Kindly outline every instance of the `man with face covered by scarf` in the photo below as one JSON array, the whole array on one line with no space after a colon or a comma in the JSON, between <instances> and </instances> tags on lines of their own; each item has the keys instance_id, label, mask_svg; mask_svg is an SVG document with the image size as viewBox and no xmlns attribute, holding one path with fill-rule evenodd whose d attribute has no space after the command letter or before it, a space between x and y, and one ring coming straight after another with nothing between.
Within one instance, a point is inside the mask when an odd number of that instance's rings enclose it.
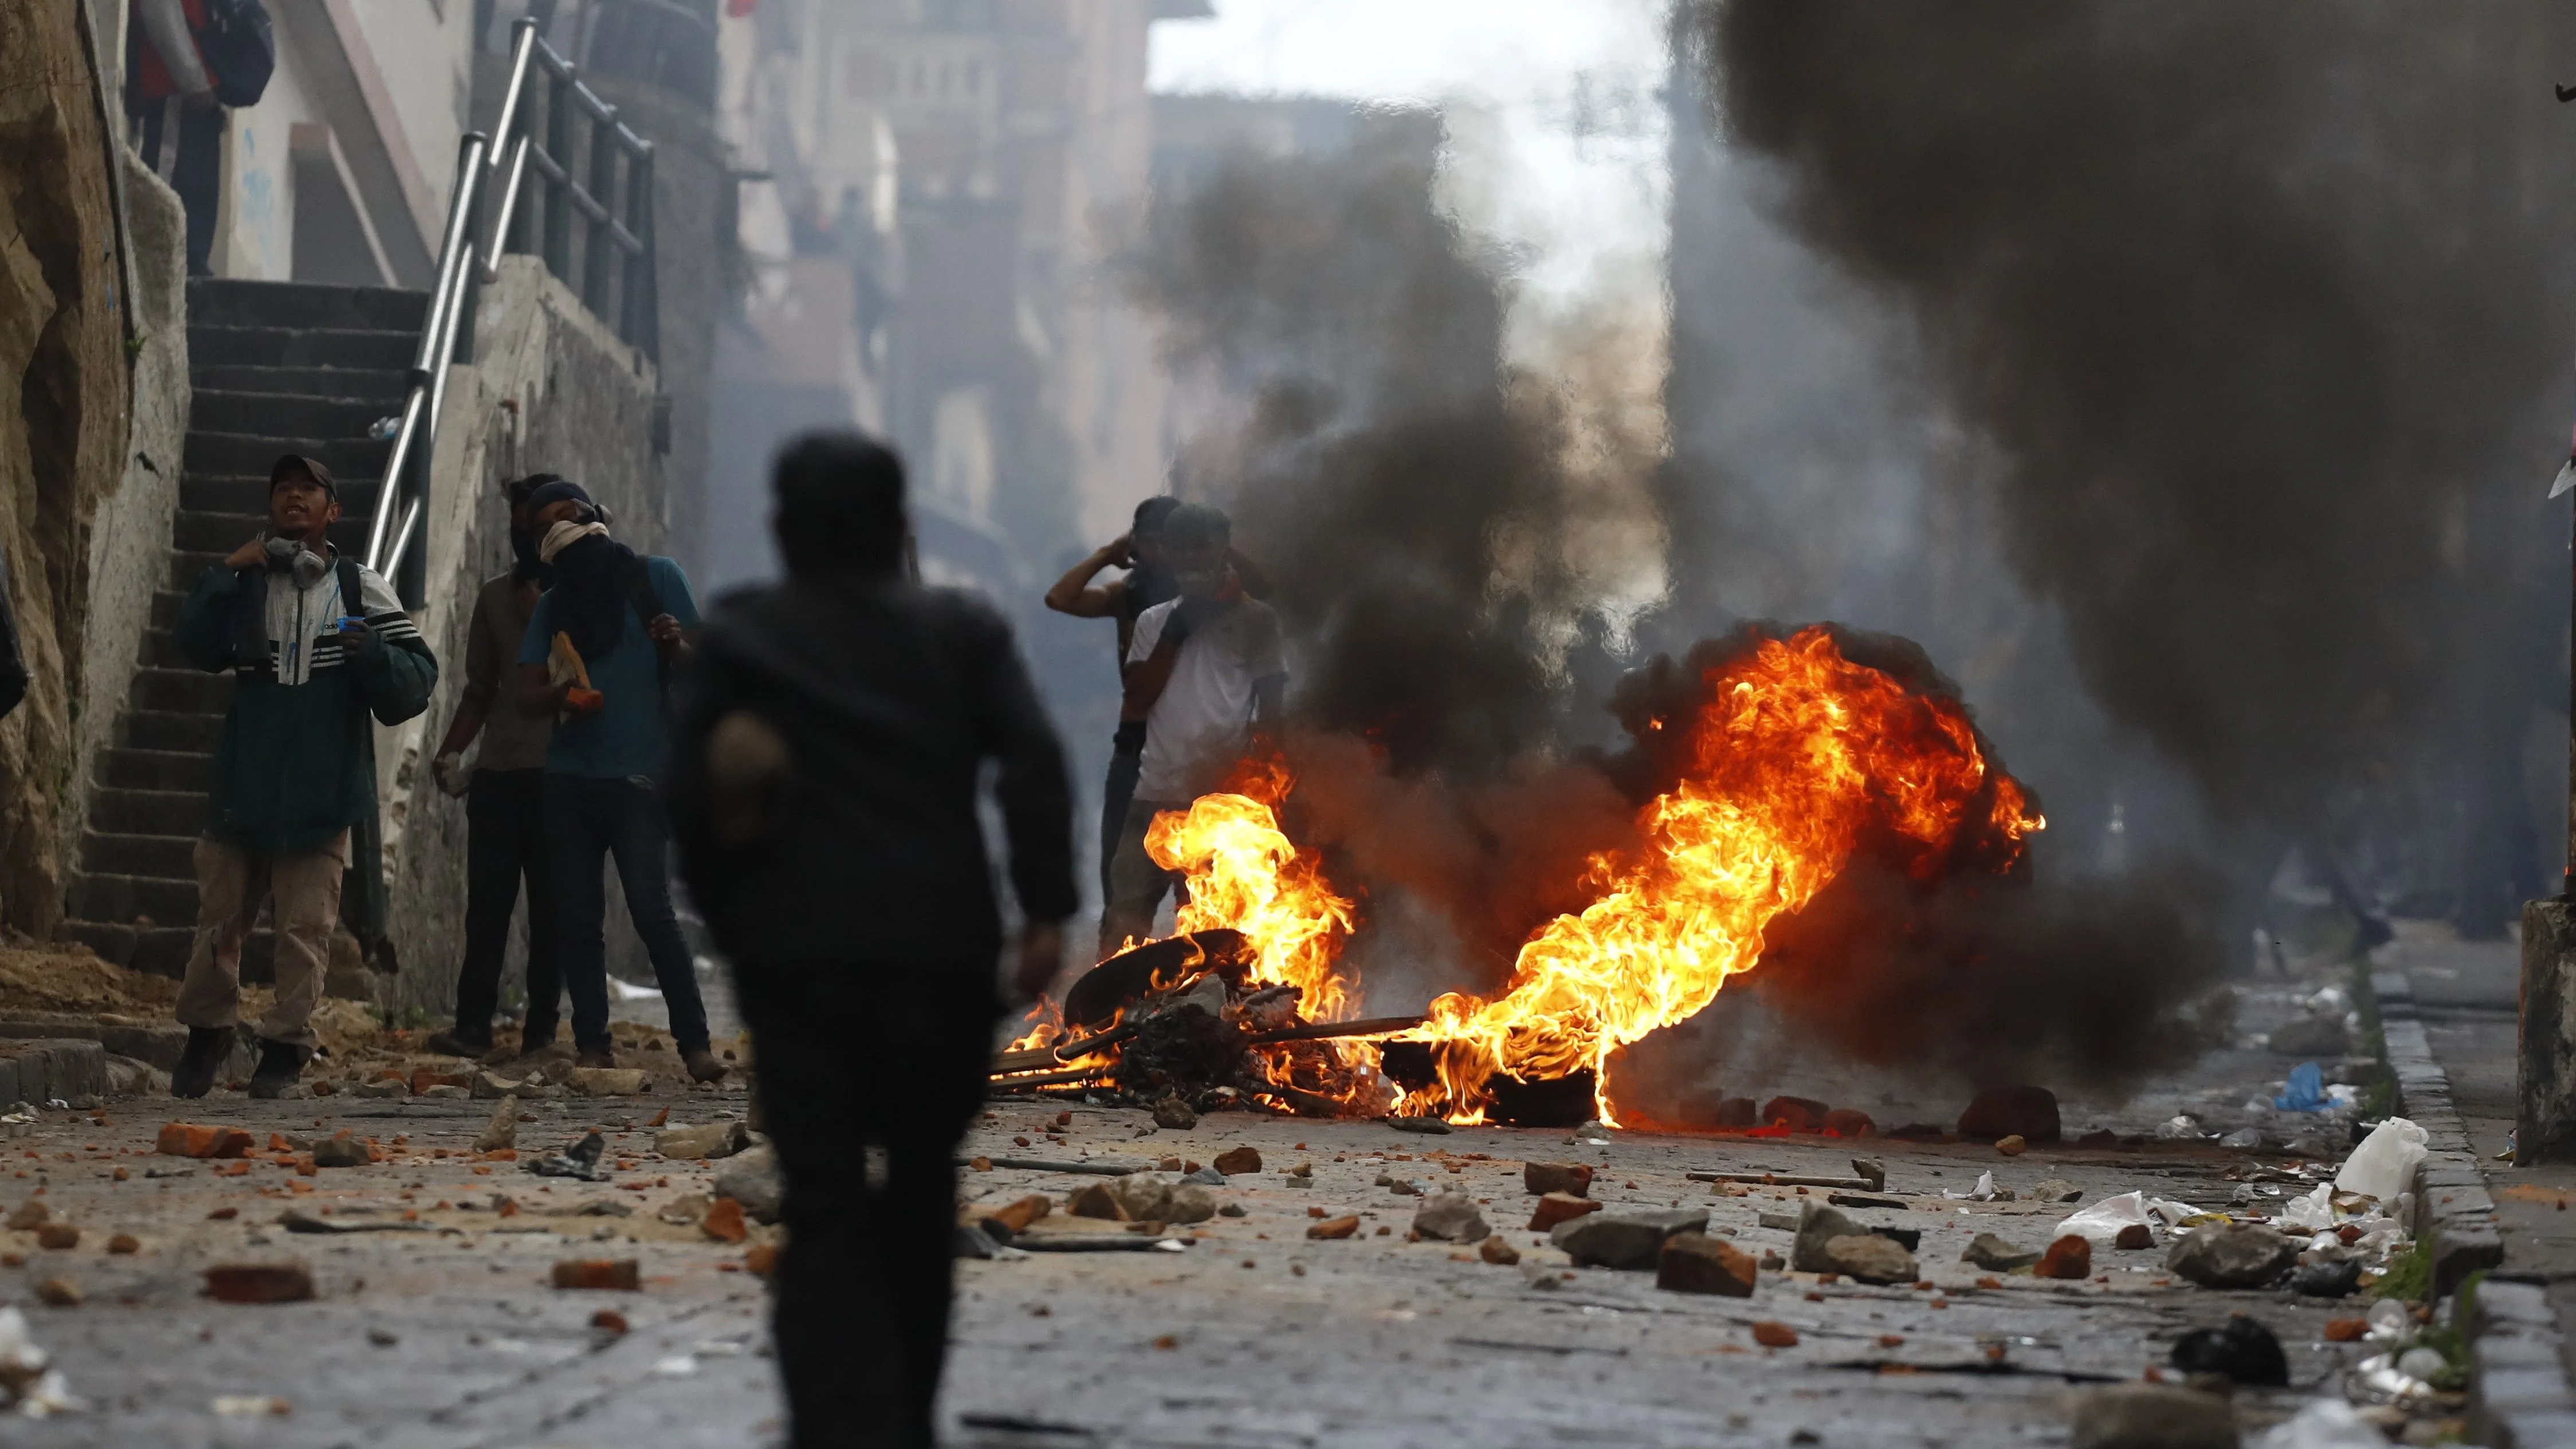
<instances>
[{"instance_id":1,"label":"man with face covered by scarf","mask_svg":"<svg viewBox=\"0 0 2576 1449\"><path fill-rule=\"evenodd\" d=\"M613 858L625 903L665 998L673 1038L693 1080L719 1081L728 1071L710 1052L708 1028L690 952L680 932L669 890L669 828L657 787L670 753L665 698L669 672L687 651L686 635L699 621L686 577L675 560L640 556L610 535L607 516L579 485L558 478L533 490L526 506L540 561L554 572L551 585L537 603L518 653L522 712L556 720L545 761L544 834L554 893L558 954L572 1003L574 1044L581 1066L612 1066L605 965L603 856Z\"/></svg>"},{"instance_id":2,"label":"man with face covered by scarf","mask_svg":"<svg viewBox=\"0 0 2576 1449\"><path fill-rule=\"evenodd\" d=\"M562 480L542 472L507 484L515 565L479 587L469 628L465 689L432 767L442 789L467 799L467 896L464 958L460 969L454 1025L424 1043L433 1052L478 1058L492 1052L494 1018L509 932L524 880L527 905L527 1009L518 1053L523 1057L546 1049L556 1037L563 986L542 827L545 768L552 719L527 715L503 695L505 685L514 686L517 657L540 596L554 574L540 559L528 500L541 486ZM480 747L469 767L463 753L480 738Z\"/></svg>"}]
</instances>

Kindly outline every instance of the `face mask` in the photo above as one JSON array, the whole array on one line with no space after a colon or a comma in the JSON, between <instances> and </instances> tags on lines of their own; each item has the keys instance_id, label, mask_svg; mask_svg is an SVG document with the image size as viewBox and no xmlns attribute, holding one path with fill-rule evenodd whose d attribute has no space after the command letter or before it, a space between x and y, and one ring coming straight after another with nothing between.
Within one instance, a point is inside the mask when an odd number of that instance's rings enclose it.
<instances>
[{"instance_id":1,"label":"face mask","mask_svg":"<svg viewBox=\"0 0 2576 1449\"><path fill-rule=\"evenodd\" d=\"M267 566L271 572L290 574L299 588L308 588L319 582L329 568L328 561L319 553L295 540L272 537L265 542L264 549Z\"/></svg>"}]
</instances>

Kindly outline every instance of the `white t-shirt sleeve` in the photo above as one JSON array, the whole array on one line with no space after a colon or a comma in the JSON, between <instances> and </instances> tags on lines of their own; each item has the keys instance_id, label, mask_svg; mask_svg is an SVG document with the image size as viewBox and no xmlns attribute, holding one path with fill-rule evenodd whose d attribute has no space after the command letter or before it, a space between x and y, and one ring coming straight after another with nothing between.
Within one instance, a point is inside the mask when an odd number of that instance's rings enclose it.
<instances>
[{"instance_id":1,"label":"white t-shirt sleeve","mask_svg":"<svg viewBox=\"0 0 2576 1449\"><path fill-rule=\"evenodd\" d=\"M1165 623L1177 607L1178 600L1169 600L1146 609L1139 614L1133 628L1126 662L1131 664L1143 662L1152 655L1159 642Z\"/></svg>"}]
</instances>

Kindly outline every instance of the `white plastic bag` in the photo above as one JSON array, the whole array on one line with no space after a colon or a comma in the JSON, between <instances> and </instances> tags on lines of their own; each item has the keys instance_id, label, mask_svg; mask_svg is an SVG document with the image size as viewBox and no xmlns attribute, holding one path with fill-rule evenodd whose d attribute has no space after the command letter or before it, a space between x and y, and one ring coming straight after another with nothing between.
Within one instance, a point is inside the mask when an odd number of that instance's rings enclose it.
<instances>
[{"instance_id":1,"label":"white plastic bag","mask_svg":"<svg viewBox=\"0 0 2576 1449\"><path fill-rule=\"evenodd\" d=\"M2088 1206L2062 1220L2056 1227L2053 1237L2080 1236L2098 1244L2110 1245L2123 1229L2132 1225L2150 1225L2143 1194L2133 1191Z\"/></svg>"},{"instance_id":2,"label":"white plastic bag","mask_svg":"<svg viewBox=\"0 0 2576 1449\"><path fill-rule=\"evenodd\" d=\"M2369 1195L2383 1204L2393 1204L2401 1193L2412 1191L2416 1170L2428 1156L2427 1135L2423 1128L2406 1119L2393 1117L2381 1122L2351 1154L2337 1175L2334 1185L2339 1190Z\"/></svg>"},{"instance_id":3,"label":"white plastic bag","mask_svg":"<svg viewBox=\"0 0 2576 1449\"><path fill-rule=\"evenodd\" d=\"M2313 1232L2331 1229L2335 1226L2335 1211L2331 1202L2332 1185L2320 1185L2313 1193L2287 1201L2279 1213L2276 1225L2284 1230L2297 1229Z\"/></svg>"},{"instance_id":4,"label":"white plastic bag","mask_svg":"<svg viewBox=\"0 0 2576 1449\"><path fill-rule=\"evenodd\" d=\"M1968 1192L1944 1191L1944 1197L1953 1200L1986 1202L1995 1200L1997 1190L1991 1170L1982 1173L1975 1187Z\"/></svg>"},{"instance_id":5,"label":"white plastic bag","mask_svg":"<svg viewBox=\"0 0 2576 1449\"><path fill-rule=\"evenodd\" d=\"M2388 1439L2349 1405L2336 1397L2310 1401L2291 1419L2275 1426L2257 1442L2254 1449L2386 1449Z\"/></svg>"}]
</instances>

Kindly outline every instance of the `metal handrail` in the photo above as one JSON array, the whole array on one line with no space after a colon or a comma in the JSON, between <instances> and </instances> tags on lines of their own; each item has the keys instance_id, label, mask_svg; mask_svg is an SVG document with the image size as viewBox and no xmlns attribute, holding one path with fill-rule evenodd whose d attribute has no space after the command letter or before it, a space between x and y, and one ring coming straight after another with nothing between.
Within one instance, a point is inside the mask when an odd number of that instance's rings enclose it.
<instances>
[{"instance_id":1,"label":"metal handrail","mask_svg":"<svg viewBox=\"0 0 2576 1449\"><path fill-rule=\"evenodd\" d=\"M427 467L435 452L448 371L469 318L473 285L494 282L518 212L518 197L532 169L553 188L553 195L591 224L595 239L623 257L620 318L611 320L624 338L658 364L658 294L652 233L653 145L617 120L617 111L578 79L576 68L542 40L540 20L516 21L509 82L494 133L470 132L461 139L456 182L442 238L430 305L409 376L410 385L369 526L365 561L391 581L422 529L427 503ZM530 128L525 101L530 79L540 69L550 81L549 133L567 150L569 110L577 109L591 118L592 173L600 190L612 190L616 156L602 151L607 146L626 159L628 219L621 223L603 196L595 196ZM478 243L473 222L496 175L504 176L489 238ZM550 217L545 259L550 269L571 284L568 238L559 246ZM594 245L585 267L592 275L584 296L604 299L607 262Z\"/></svg>"}]
</instances>

